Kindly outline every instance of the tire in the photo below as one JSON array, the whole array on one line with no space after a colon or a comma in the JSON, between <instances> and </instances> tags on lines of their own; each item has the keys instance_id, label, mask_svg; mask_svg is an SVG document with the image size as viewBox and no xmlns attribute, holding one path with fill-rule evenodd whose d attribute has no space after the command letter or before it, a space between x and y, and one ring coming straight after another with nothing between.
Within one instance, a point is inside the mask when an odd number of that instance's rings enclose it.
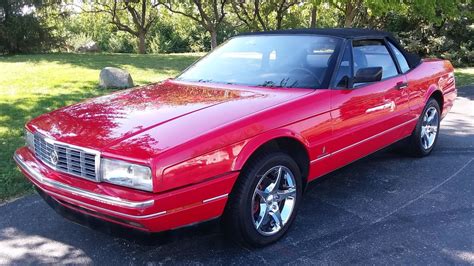
<instances>
[{"instance_id":1,"label":"tire","mask_svg":"<svg viewBox=\"0 0 474 266\"><path fill-rule=\"evenodd\" d=\"M227 237L241 244L257 247L265 246L275 242L284 236L295 219L297 211L301 201L303 184L300 170L297 164L290 156L285 153L279 152L260 154L252 159L246 166L241 173L230 195L223 217L223 224ZM279 185L276 185L278 180L280 180Z\"/></svg>"},{"instance_id":2,"label":"tire","mask_svg":"<svg viewBox=\"0 0 474 266\"><path fill-rule=\"evenodd\" d=\"M440 107L438 103L434 98L430 98L424 109L412 134L409 138L408 145L407 149L410 155L417 157L421 157L428 156L432 151L437 143L439 132L441 116Z\"/></svg>"}]
</instances>

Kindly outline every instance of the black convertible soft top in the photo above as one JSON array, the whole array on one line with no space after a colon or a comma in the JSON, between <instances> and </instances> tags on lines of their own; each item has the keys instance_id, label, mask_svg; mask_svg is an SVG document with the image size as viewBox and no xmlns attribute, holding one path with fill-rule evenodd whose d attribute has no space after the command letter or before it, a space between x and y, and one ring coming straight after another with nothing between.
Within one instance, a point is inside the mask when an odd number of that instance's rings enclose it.
<instances>
[{"instance_id":1,"label":"black convertible soft top","mask_svg":"<svg viewBox=\"0 0 474 266\"><path fill-rule=\"evenodd\" d=\"M371 29L351 28L311 28L309 29L297 29L279 30L256 32L250 32L239 34L239 36L252 35L266 35L273 34L277 35L282 34L282 35L293 34L311 34L318 35L333 36L342 38L347 39L375 39L386 38L400 50L404 55L409 65L412 69L419 65L421 61L420 57L415 54L409 53L405 50L391 33L383 31Z\"/></svg>"}]
</instances>

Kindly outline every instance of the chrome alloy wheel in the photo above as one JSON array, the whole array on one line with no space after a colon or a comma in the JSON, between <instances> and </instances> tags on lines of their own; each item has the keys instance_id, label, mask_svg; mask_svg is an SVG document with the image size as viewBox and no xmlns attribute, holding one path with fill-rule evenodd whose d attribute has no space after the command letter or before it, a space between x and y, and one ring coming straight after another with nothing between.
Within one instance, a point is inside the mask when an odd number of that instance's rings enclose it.
<instances>
[{"instance_id":1,"label":"chrome alloy wheel","mask_svg":"<svg viewBox=\"0 0 474 266\"><path fill-rule=\"evenodd\" d=\"M436 136L438 132L439 119L439 115L437 110L435 107L431 106L425 111L421 127L421 143L424 149L426 150L430 149L433 145L436 139Z\"/></svg>"},{"instance_id":2,"label":"chrome alloy wheel","mask_svg":"<svg viewBox=\"0 0 474 266\"><path fill-rule=\"evenodd\" d=\"M266 237L278 233L289 220L293 212L296 202L296 184L294 175L287 167L280 165L271 168L261 176L252 197L252 214L254 225L258 232Z\"/></svg>"}]
</instances>

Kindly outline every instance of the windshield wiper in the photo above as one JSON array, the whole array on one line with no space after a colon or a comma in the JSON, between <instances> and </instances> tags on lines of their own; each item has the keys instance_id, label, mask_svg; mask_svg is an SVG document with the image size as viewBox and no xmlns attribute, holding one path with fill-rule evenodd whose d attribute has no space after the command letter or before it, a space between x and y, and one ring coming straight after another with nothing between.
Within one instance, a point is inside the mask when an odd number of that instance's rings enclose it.
<instances>
[{"instance_id":1,"label":"windshield wiper","mask_svg":"<svg viewBox=\"0 0 474 266\"><path fill-rule=\"evenodd\" d=\"M197 82L204 83L209 83L214 81L211 79L200 79L198 80L197 81Z\"/></svg>"},{"instance_id":2,"label":"windshield wiper","mask_svg":"<svg viewBox=\"0 0 474 266\"><path fill-rule=\"evenodd\" d=\"M298 83L298 81L296 81L289 85L288 84L290 78L285 78L281 80L279 85L272 81L264 81L263 84L260 84L256 86L267 87L286 88L290 88L295 87Z\"/></svg>"},{"instance_id":3,"label":"windshield wiper","mask_svg":"<svg viewBox=\"0 0 474 266\"><path fill-rule=\"evenodd\" d=\"M261 84L259 84L255 86L266 87L280 87L278 86L272 81L265 81Z\"/></svg>"},{"instance_id":4,"label":"windshield wiper","mask_svg":"<svg viewBox=\"0 0 474 266\"><path fill-rule=\"evenodd\" d=\"M283 87L287 88L291 88L297 85L298 83L298 82L296 79L290 86L288 83L290 79L289 77L287 78L283 78L280 82L280 86Z\"/></svg>"}]
</instances>

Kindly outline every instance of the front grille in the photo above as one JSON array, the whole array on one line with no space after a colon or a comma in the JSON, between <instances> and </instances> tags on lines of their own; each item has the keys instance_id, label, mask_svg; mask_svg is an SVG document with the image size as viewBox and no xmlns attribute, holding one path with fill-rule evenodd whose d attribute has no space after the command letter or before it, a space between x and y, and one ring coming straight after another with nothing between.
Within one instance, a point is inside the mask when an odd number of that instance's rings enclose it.
<instances>
[{"instance_id":1,"label":"front grille","mask_svg":"<svg viewBox=\"0 0 474 266\"><path fill-rule=\"evenodd\" d=\"M98 153L61 143L44 138L43 135L35 134L34 139L34 148L36 157L43 162L56 170L80 177L90 180L97 181L98 177L96 170L96 158L98 159Z\"/></svg>"}]
</instances>

